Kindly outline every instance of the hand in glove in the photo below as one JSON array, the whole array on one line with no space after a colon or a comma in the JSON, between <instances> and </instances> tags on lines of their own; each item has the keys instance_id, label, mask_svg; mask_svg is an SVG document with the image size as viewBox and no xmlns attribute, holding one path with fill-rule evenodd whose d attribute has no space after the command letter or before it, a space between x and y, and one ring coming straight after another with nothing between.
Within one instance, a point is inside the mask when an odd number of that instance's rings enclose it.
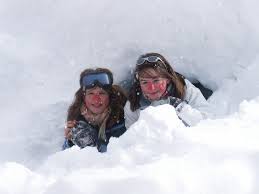
<instances>
[{"instance_id":1,"label":"hand in glove","mask_svg":"<svg viewBox=\"0 0 259 194\"><path fill-rule=\"evenodd\" d=\"M175 108L179 106L183 101L180 99L179 98L170 96L169 98L168 96L169 101L169 104L175 107Z\"/></svg>"},{"instance_id":2,"label":"hand in glove","mask_svg":"<svg viewBox=\"0 0 259 194\"><path fill-rule=\"evenodd\" d=\"M156 101L152 101L151 104L151 106L156 106L165 104L169 104L176 108L177 106L184 102L180 99L176 97L168 96L170 97L168 97L165 99L161 99Z\"/></svg>"},{"instance_id":3,"label":"hand in glove","mask_svg":"<svg viewBox=\"0 0 259 194\"><path fill-rule=\"evenodd\" d=\"M72 135L71 136L71 140L73 143L81 148L83 148L87 146L96 146L97 138L97 131L92 126L87 123L83 121L78 121L76 125L71 130Z\"/></svg>"},{"instance_id":4,"label":"hand in glove","mask_svg":"<svg viewBox=\"0 0 259 194\"><path fill-rule=\"evenodd\" d=\"M166 104L170 104L170 102L169 98L165 98L167 99L163 99L152 101L150 105L155 107L161 105Z\"/></svg>"}]
</instances>

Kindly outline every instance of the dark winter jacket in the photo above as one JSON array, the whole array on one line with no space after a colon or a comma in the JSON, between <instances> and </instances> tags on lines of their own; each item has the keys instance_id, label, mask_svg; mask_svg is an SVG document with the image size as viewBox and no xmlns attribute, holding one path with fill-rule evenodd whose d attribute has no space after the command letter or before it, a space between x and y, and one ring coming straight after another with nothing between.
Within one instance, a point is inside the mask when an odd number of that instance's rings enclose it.
<instances>
[{"instance_id":1,"label":"dark winter jacket","mask_svg":"<svg viewBox=\"0 0 259 194\"><path fill-rule=\"evenodd\" d=\"M99 128L100 127L91 125L81 114L77 120L77 125L73 128L71 129L74 134L74 136L71 140L65 139L65 141L62 147L63 149L64 150L71 147L75 144L82 148L89 146L93 147L97 147L98 151L101 152L106 152L107 150L107 146L111 137L118 137L122 135L126 130L125 123L124 119L121 120L117 122L111 127L106 128L105 132L106 136L106 140L105 140L98 138L98 134Z\"/></svg>"}]
</instances>

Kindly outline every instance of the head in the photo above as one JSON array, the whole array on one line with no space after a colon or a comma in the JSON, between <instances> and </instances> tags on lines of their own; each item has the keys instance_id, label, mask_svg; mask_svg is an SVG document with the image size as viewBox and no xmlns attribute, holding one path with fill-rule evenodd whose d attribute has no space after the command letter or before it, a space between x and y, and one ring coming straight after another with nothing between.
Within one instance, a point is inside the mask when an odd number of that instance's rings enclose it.
<instances>
[{"instance_id":1,"label":"head","mask_svg":"<svg viewBox=\"0 0 259 194\"><path fill-rule=\"evenodd\" d=\"M99 68L95 69L86 69L82 72L81 72L79 81L80 87L75 94L75 98L68 111L68 115L67 120L75 120L79 117L81 113L80 109L83 105L90 111L94 114L100 114L104 112L107 108L111 108L113 112L119 108L119 105L126 101L123 94L119 95L117 90L113 83L113 76L111 71L107 69L103 68Z\"/></svg>"},{"instance_id":2,"label":"head","mask_svg":"<svg viewBox=\"0 0 259 194\"><path fill-rule=\"evenodd\" d=\"M130 91L129 100L131 104L131 109L134 111L140 107L139 100L140 102L140 94L150 101L158 100L164 97L164 96L173 95L177 97L182 99L184 95L184 80L177 75L169 63L161 54L155 53L149 53L142 55L138 58L135 70L135 77L133 86ZM169 94L167 89L170 84L174 89L174 94Z\"/></svg>"},{"instance_id":3,"label":"head","mask_svg":"<svg viewBox=\"0 0 259 194\"><path fill-rule=\"evenodd\" d=\"M106 109L108 109L110 101L109 99L109 95L108 91L107 91L102 88L98 86L94 86L96 87L90 88L85 90L84 94L84 98L83 101L87 110L91 112L93 114L99 114L103 113Z\"/></svg>"},{"instance_id":4,"label":"head","mask_svg":"<svg viewBox=\"0 0 259 194\"><path fill-rule=\"evenodd\" d=\"M137 76L138 76L138 79L141 91L144 97L150 101L158 100L162 98L165 94L166 96L167 87L170 82L169 78L162 73L159 73L161 72L155 70L154 68L148 67L139 72Z\"/></svg>"},{"instance_id":5,"label":"head","mask_svg":"<svg viewBox=\"0 0 259 194\"><path fill-rule=\"evenodd\" d=\"M80 76L80 85L82 89L83 93L83 102L88 111L92 112L94 114L100 114L104 112L109 106L110 102L110 96L112 88L113 81L113 77L111 72L107 69L103 69L99 68L95 70L89 69L88 69L82 72Z\"/></svg>"}]
</instances>

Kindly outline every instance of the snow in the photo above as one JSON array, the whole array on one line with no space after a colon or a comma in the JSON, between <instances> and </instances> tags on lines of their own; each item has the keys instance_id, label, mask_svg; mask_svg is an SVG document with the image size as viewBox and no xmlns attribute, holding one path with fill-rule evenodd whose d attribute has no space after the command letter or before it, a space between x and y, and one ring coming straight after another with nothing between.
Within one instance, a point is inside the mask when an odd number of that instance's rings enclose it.
<instances>
[{"instance_id":1,"label":"snow","mask_svg":"<svg viewBox=\"0 0 259 194\"><path fill-rule=\"evenodd\" d=\"M0 194L29 194L40 193L44 194L69 193L143 193L220 194L258 194L259 169L257 165L259 161L259 134L258 130L259 100L259 47L258 2L254 0L237 0L221 1L203 0L161 1L133 0L129 1L107 0L100 1L82 0L74 1L62 0L40 0L36 2L31 0L0 0L0 86L1 90L0 101L1 133L0 142ZM106 154L99 154L95 148L90 147L80 150L77 146L62 152L63 132L67 109L78 86L78 75L84 68L102 66L110 68L114 73L116 82L122 80L132 68L139 55L151 51L162 53L170 62L176 70L182 73L191 80L197 79L215 92L209 100L211 117L192 127L185 127L177 117L173 108L167 105L147 108L141 114L140 118L121 138L112 138Z\"/></svg>"}]
</instances>

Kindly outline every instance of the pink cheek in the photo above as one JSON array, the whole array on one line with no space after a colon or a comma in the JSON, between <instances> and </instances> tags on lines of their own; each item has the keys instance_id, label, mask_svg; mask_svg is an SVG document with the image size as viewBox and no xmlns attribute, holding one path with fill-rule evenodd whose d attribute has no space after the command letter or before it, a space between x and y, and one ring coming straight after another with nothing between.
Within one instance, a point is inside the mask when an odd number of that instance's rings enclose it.
<instances>
[{"instance_id":1,"label":"pink cheek","mask_svg":"<svg viewBox=\"0 0 259 194\"><path fill-rule=\"evenodd\" d=\"M90 104L89 99L87 100L86 98L84 101L86 107L89 108L91 103Z\"/></svg>"},{"instance_id":2,"label":"pink cheek","mask_svg":"<svg viewBox=\"0 0 259 194\"><path fill-rule=\"evenodd\" d=\"M87 97L89 98L85 98L85 99L84 102L85 100L85 105L88 106L90 105L92 101L91 98Z\"/></svg>"},{"instance_id":3,"label":"pink cheek","mask_svg":"<svg viewBox=\"0 0 259 194\"><path fill-rule=\"evenodd\" d=\"M91 100L87 97L84 98L84 103L87 104L89 104L87 103Z\"/></svg>"},{"instance_id":4,"label":"pink cheek","mask_svg":"<svg viewBox=\"0 0 259 194\"><path fill-rule=\"evenodd\" d=\"M162 91L166 90L166 84L164 83L160 83L159 86L160 91Z\"/></svg>"},{"instance_id":5,"label":"pink cheek","mask_svg":"<svg viewBox=\"0 0 259 194\"><path fill-rule=\"evenodd\" d=\"M85 98L85 104L99 103L101 100L101 98L97 95L96 95L89 97Z\"/></svg>"}]
</instances>

